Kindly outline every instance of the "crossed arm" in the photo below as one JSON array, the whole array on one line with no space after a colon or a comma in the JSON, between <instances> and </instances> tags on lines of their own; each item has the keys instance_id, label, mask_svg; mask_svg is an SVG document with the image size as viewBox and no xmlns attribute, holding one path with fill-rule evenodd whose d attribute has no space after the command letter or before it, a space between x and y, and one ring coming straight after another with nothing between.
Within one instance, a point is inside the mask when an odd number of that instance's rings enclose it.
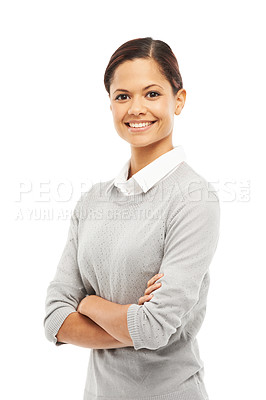
<instances>
[{"instance_id":1,"label":"crossed arm","mask_svg":"<svg viewBox=\"0 0 266 400\"><path fill-rule=\"evenodd\" d=\"M126 305L116 304L95 295L90 295L83 298L78 305L77 311L70 314L65 320L58 332L57 339L59 343L67 343L89 348L102 349L129 347L133 347L133 342L129 334L127 323L127 311L130 304ZM142 304L150 299L150 293L159 288L156 282L162 275L157 274L148 281L147 288L143 297L140 297L139 304Z\"/></svg>"},{"instance_id":2,"label":"crossed arm","mask_svg":"<svg viewBox=\"0 0 266 400\"><path fill-rule=\"evenodd\" d=\"M127 310L131 304L123 305L112 302L100 297L96 295L91 295L85 297L79 304L77 311L81 314L88 317L112 336L118 341L122 343L126 346L134 346L128 330L127 321Z\"/></svg>"},{"instance_id":3,"label":"crossed arm","mask_svg":"<svg viewBox=\"0 0 266 400\"><path fill-rule=\"evenodd\" d=\"M61 326L56 336L57 340L57 345L66 344L66 343L82 347L96 349L111 349L115 348L130 347L116 339L90 318L77 311L75 311L68 315Z\"/></svg>"},{"instance_id":4,"label":"crossed arm","mask_svg":"<svg viewBox=\"0 0 266 400\"><path fill-rule=\"evenodd\" d=\"M47 339L58 345L66 343L72 344L83 347L99 349L123 347L132 347L133 343L129 334L127 323L127 311L131 304L123 305L111 302L93 294L94 291L92 287L84 288L77 260L78 233L79 213L83 201L79 201L76 206L72 216L66 243L57 267L55 275L53 279L48 286L45 304L45 316L43 322ZM147 300L144 296L138 300ZM84 297L87 292L88 296Z\"/></svg>"},{"instance_id":5,"label":"crossed arm","mask_svg":"<svg viewBox=\"0 0 266 400\"><path fill-rule=\"evenodd\" d=\"M55 341L55 331L69 310L75 308L65 320L58 332L57 337L58 341L75 344L69 332L63 333L65 323L74 318L95 324L93 332L87 323L87 332L90 336L90 340L84 336L91 343L96 343L92 335L108 335L107 339L112 340L111 349L114 343L121 347L132 346L133 342L129 334L127 320L132 331L135 349L146 348L154 350L166 345L171 337L178 329L183 330L182 321L197 305L202 284L217 246L219 235L220 208L218 199L214 193L212 201L208 201L205 195L198 201L188 201L181 204L180 209L171 216L165 238L164 255L160 268L160 272L165 271L164 287L159 290L156 299L149 302L143 307L133 304L122 305L111 302L86 291L89 295L85 297L76 257L77 243L77 223L74 217L69 233L69 237L55 276L48 289L45 320L46 334L49 340ZM71 327L72 332L76 330L81 331L80 324ZM152 334L155 329L158 335ZM203 188L204 192L208 192L207 188Z\"/></svg>"}]
</instances>

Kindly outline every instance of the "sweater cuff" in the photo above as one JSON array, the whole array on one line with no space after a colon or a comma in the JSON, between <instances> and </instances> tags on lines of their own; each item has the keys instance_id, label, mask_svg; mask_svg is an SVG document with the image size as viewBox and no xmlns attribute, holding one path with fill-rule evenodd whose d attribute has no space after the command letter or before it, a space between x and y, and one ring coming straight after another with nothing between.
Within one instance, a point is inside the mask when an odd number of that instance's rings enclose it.
<instances>
[{"instance_id":1,"label":"sweater cuff","mask_svg":"<svg viewBox=\"0 0 266 400\"><path fill-rule=\"evenodd\" d=\"M53 311L53 312L48 319L47 318L46 325L45 334L47 339L52 342L57 346L59 346L66 343L58 342L56 336L65 319L72 313L77 311L72 307L62 307Z\"/></svg>"},{"instance_id":2,"label":"sweater cuff","mask_svg":"<svg viewBox=\"0 0 266 400\"><path fill-rule=\"evenodd\" d=\"M133 347L134 345L135 350L137 350L144 347L141 336L140 335L140 331L138 322L139 318L138 317L138 313L141 312L141 305L133 304L132 304L128 307L127 314L127 320L128 330L130 335L133 342Z\"/></svg>"}]
</instances>

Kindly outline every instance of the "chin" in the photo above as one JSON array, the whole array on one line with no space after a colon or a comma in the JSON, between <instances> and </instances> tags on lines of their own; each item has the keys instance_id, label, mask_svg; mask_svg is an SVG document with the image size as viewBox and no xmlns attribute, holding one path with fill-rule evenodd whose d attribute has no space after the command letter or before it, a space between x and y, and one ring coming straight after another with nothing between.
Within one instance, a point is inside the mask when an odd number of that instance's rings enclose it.
<instances>
[{"instance_id":1,"label":"chin","mask_svg":"<svg viewBox=\"0 0 266 400\"><path fill-rule=\"evenodd\" d=\"M140 139L142 138L135 138L135 140L130 140L132 141L126 140L134 147L144 147L151 146L157 143L158 142L160 142L160 138L159 140L151 140L153 139L147 140L147 138L143 138L143 140Z\"/></svg>"}]
</instances>

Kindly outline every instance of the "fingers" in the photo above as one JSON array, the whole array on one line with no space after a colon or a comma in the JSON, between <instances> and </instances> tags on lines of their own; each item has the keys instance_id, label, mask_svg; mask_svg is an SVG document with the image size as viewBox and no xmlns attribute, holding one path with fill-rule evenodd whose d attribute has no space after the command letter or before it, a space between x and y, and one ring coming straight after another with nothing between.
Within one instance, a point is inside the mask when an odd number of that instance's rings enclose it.
<instances>
[{"instance_id":1,"label":"fingers","mask_svg":"<svg viewBox=\"0 0 266 400\"><path fill-rule=\"evenodd\" d=\"M149 301L152 298L153 294L150 294L155 290L162 286L161 282L157 283L156 283L146 289L143 296L139 299L139 304L143 304L145 301Z\"/></svg>"},{"instance_id":2,"label":"fingers","mask_svg":"<svg viewBox=\"0 0 266 400\"><path fill-rule=\"evenodd\" d=\"M139 298L138 305L142 305L145 303L143 302L149 301L152 297L154 295L145 295L147 296L143 296Z\"/></svg>"},{"instance_id":3,"label":"fingers","mask_svg":"<svg viewBox=\"0 0 266 400\"><path fill-rule=\"evenodd\" d=\"M161 278L164 274L162 272L161 274L157 274L150 279L147 284L148 287L156 282L157 279Z\"/></svg>"},{"instance_id":4,"label":"fingers","mask_svg":"<svg viewBox=\"0 0 266 400\"><path fill-rule=\"evenodd\" d=\"M161 285L161 282L157 283L155 283L147 288L144 293L144 295L148 295L152 293L152 292L160 287L161 287L162 283Z\"/></svg>"},{"instance_id":5,"label":"fingers","mask_svg":"<svg viewBox=\"0 0 266 400\"><path fill-rule=\"evenodd\" d=\"M154 296L150 293L162 286L161 282L157 283L155 282L159 279L164 275L162 272L161 274L157 274L152 277L148 282L147 284L147 288L144 293L144 296L140 297L138 303L138 305L140 305L144 304L144 302L148 301Z\"/></svg>"}]
</instances>

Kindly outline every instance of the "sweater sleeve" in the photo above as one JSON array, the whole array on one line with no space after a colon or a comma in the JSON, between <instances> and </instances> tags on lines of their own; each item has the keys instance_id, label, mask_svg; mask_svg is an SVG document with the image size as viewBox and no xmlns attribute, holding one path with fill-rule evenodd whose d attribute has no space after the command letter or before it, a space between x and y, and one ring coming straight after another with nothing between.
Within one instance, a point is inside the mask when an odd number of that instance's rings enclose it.
<instances>
[{"instance_id":1,"label":"sweater sleeve","mask_svg":"<svg viewBox=\"0 0 266 400\"><path fill-rule=\"evenodd\" d=\"M67 240L57 267L55 275L48 287L45 303L45 317L43 322L46 338L57 346L61 345L66 343L58 342L56 336L59 329L68 315L76 311L80 302L87 294L83 284L77 260L78 234L79 216L82 201L80 197L71 216L70 225L68 231Z\"/></svg>"},{"instance_id":2,"label":"sweater sleeve","mask_svg":"<svg viewBox=\"0 0 266 400\"><path fill-rule=\"evenodd\" d=\"M182 202L177 205L166 228L164 248L164 253L159 272L165 275L156 282L161 282L162 286L155 290L152 299L142 305L133 304L128 308L127 315L128 330L136 350L143 348L155 350L167 345L171 335L182 329L184 317L188 317L199 300L199 294L204 277L207 272L217 246L219 236L220 214L220 208L219 199L216 194L203 187L200 195L185 197Z\"/></svg>"}]
</instances>

